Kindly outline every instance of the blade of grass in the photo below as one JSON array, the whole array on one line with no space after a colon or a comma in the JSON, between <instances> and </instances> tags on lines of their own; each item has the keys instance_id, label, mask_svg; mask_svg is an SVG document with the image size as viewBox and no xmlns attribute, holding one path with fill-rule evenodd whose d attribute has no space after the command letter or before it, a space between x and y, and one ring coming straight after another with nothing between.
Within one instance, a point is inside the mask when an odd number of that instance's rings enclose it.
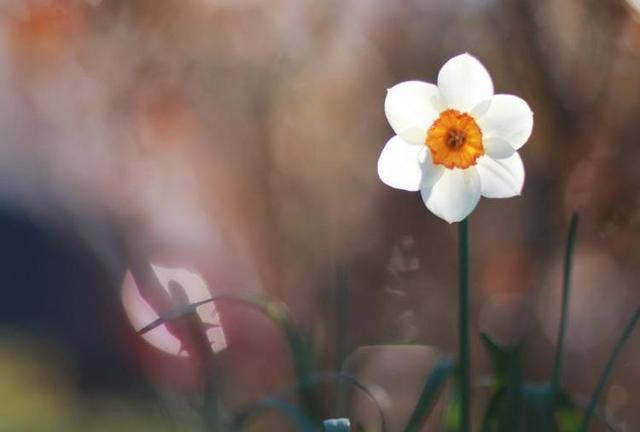
<instances>
[{"instance_id":1,"label":"blade of grass","mask_svg":"<svg viewBox=\"0 0 640 432\"><path fill-rule=\"evenodd\" d=\"M221 387L223 382L218 370L218 360L212 349L206 334L206 328L198 315L190 311L182 316L181 323L172 323L167 325L167 329L178 338L184 350L191 356L204 384L203 389L202 427L206 431L224 429L226 422L225 410L220 396L222 391ZM150 262L141 255L133 254L131 250L126 249L125 255L128 259L131 274L140 289L140 293L153 308L162 311L175 305L180 305L187 297L184 287L176 281L170 281L168 285L168 292L165 291L156 274Z\"/></svg>"},{"instance_id":2,"label":"blade of grass","mask_svg":"<svg viewBox=\"0 0 640 432\"><path fill-rule=\"evenodd\" d=\"M379 415L380 421L380 431L387 432L387 417L386 410L383 405L378 400L370 389L356 378L350 375L341 372L329 371L328 372L314 373L309 376L306 384L307 386L331 382L338 380L345 382L361 392L373 403ZM296 384L283 389L277 393L265 399L283 399L287 397L298 390L300 385ZM251 413L255 407L260 407L260 401L243 409L241 413L236 415L236 419L242 419Z\"/></svg>"},{"instance_id":3,"label":"blade of grass","mask_svg":"<svg viewBox=\"0 0 640 432\"><path fill-rule=\"evenodd\" d=\"M605 426L608 431L613 432L622 432L622 426L617 425L614 418L612 416L605 408L596 407L593 414L594 418L601 422L602 425ZM574 395L570 396L565 394L566 403L575 404L575 408L580 410L581 413L586 411L589 401L585 396L584 398L580 395ZM582 417L581 415L580 426L582 422Z\"/></svg>"},{"instance_id":4,"label":"blade of grass","mask_svg":"<svg viewBox=\"0 0 640 432\"><path fill-rule=\"evenodd\" d=\"M493 369L493 395L496 399L491 400L485 416L484 431L501 431L512 432L518 429L521 418L522 396L522 383L521 358L522 348L520 344L509 347L503 347L498 344L486 333L481 333L481 338L491 357Z\"/></svg>"},{"instance_id":5,"label":"blade of grass","mask_svg":"<svg viewBox=\"0 0 640 432\"><path fill-rule=\"evenodd\" d=\"M562 300L560 322L558 332L558 336L551 380L551 401L550 408L551 412L547 419L552 423L548 426L551 431L555 430L555 411L556 403L561 386L562 368L564 344L567 326L571 284L572 268L572 261L576 240L579 217L578 213L574 212L571 218L564 259L562 290Z\"/></svg>"},{"instance_id":6,"label":"blade of grass","mask_svg":"<svg viewBox=\"0 0 640 432\"><path fill-rule=\"evenodd\" d=\"M506 394L506 389L504 387L494 392L489 401L483 421L481 432L494 432L499 430L501 414L504 410L504 406Z\"/></svg>"},{"instance_id":7,"label":"blade of grass","mask_svg":"<svg viewBox=\"0 0 640 432\"><path fill-rule=\"evenodd\" d=\"M148 325L139 330L138 334L144 334L163 324L194 312L200 306L208 303L222 301L232 301L252 308L264 314L283 332L289 347L295 375L298 382L299 398L309 417L318 422L321 418L316 412L316 406L313 393L308 384L308 377L311 372L311 367L307 352L307 347L304 341L297 331L285 305L281 303L250 295L235 294L220 294L205 300L172 308Z\"/></svg>"},{"instance_id":8,"label":"blade of grass","mask_svg":"<svg viewBox=\"0 0 640 432\"><path fill-rule=\"evenodd\" d=\"M450 358L442 358L435 366L428 378L417 402L412 414L406 427L404 432L414 432L419 431L422 426L429 416L440 392L445 384L447 378L454 372L456 365L455 361Z\"/></svg>"},{"instance_id":9,"label":"blade of grass","mask_svg":"<svg viewBox=\"0 0 640 432\"><path fill-rule=\"evenodd\" d=\"M526 422L526 428L527 432L550 432L555 429L550 429L550 425L553 425L553 408L552 390L549 384L526 384L523 388L526 412L525 418Z\"/></svg>"},{"instance_id":10,"label":"blade of grass","mask_svg":"<svg viewBox=\"0 0 640 432\"><path fill-rule=\"evenodd\" d=\"M563 349L566 332L567 324L570 293L572 270L572 261L579 219L578 213L573 213L570 224L564 259L561 314L560 323L558 331L558 340L554 360L553 373L551 381L551 387L554 399L560 388L561 382Z\"/></svg>"},{"instance_id":11,"label":"blade of grass","mask_svg":"<svg viewBox=\"0 0 640 432\"><path fill-rule=\"evenodd\" d=\"M522 380L521 347L516 345L509 353L509 360L507 368L505 403L504 414L501 419L500 424L500 431L505 432L514 432L518 429L522 420L521 412L523 403L522 392L522 388L523 384Z\"/></svg>"},{"instance_id":12,"label":"blade of grass","mask_svg":"<svg viewBox=\"0 0 640 432\"><path fill-rule=\"evenodd\" d=\"M492 385L495 390L501 389L507 385L509 374L509 368L514 353L518 347L506 348L501 346L497 343L485 332L481 332L481 340L490 355L493 372L493 381Z\"/></svg>"},{"instance_id":13,"label":"blade of grass","mask_svg":"<svg viewBox=\"0 0 640 432\"><path fill-rule=\"evenodd\" d=\"M612 371L615 362L619 356L623 348L633 331L640 318L640 307L638 307L626 326L614 348L601 375L595 390L591 398L585 414L580 428L580 432L587 432L592 418L596 409L597 404L604 390L605 386Z\"/></svg>"},{"instance_id":14,"label":"blade of grass","mask_svg":"<svg viewBox=\"0 0 640 432\"><path fill-rule=\"evenodd\" d=\"M460 432L470 432L470 393L471 389L470 385L471 379L470 365L471 359L469 333L470 322L469 318L470 312L469 283L469 241L468 218L466 218L459 223L459 236L458 240L459 256L459 371L461 419Z\"/></svg>"},{"instance_id":15,"label":"blade of grass","mask_svg":"<svg viewBox=\"0 0 640 432\"><path fill-rule=\"evenodd\" d=\"M459 378L459 368L457 368L455 377L456 381L455 385L449 397L448 404L443 415L442 422L442 428L443 432L460 432L461 421L461 417L460 413L461 409L460 402L460 386L458 382Z\"/></svg>"},{"instance_id":16,"label":"blade of grass","mask_svg":"<svg viewBox=\"0 0 640 432\"><path fill-rule=\"evenodd\" d=\"M579 428L582 415L580 410L573 404L566 392L561 391L556 397L555 420L558 432L577 432Z\"/></svg>"}]
</instances>

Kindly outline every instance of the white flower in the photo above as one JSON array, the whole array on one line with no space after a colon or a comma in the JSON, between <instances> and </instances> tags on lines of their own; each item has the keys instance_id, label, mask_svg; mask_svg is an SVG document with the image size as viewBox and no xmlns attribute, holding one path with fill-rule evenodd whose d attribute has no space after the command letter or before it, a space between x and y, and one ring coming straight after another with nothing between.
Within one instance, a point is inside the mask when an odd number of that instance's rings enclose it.
<instances>
[{"instance_id":1,"label":"white flower","mask_svg":"<svg viewBox=\"0 0 640 432\"><path fill-rule=\"evenodd\" d=\"M533 114L525 100L512 95L494 94L491 77L481 63L470 54L462 54L447 61L439 71L437 85L419 81L402 82L389 89L385 102L385 114L396 135L387 142L378 161L378 173L382 181L391 187L411 191L420 191L424 203L431 212L450 223L461 221L473 211L481 196L489 198L509 198L520 194L525 176L522 160L517 152L529 138L533 127Z\"/></svg>"}]
</instances>

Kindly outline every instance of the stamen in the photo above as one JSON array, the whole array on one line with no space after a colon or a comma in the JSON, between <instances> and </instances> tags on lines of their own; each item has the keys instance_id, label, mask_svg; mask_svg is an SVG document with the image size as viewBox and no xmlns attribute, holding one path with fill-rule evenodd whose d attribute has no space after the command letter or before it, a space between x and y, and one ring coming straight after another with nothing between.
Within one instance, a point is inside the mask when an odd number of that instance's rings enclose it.
<instances>
[{"instance_id":1,"label":"stamen","mask_svg":"<svg viewBox=\"0 0 640 432\"><path fill-rule=\"evenodd\" d=\"M466 139L466 135L464 131L456 130L450 130L448 135L447 142L448 146L455 150L460 149L464 144Z\"/></svg>"}]
</instances>

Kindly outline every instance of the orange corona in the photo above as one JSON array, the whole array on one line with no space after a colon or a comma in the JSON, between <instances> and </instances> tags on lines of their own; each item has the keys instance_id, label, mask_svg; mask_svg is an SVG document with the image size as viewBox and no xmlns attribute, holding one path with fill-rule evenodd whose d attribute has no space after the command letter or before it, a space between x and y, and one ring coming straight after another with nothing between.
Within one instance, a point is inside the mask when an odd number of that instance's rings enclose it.
<instances>
[{"instance_id":1,"label":"orange corona","mask_svg":"<svg viewBox=\"0 0 640 432\"><path fill-rule=\"evenodd\" d=\"M432 159L434 164L442 165L450 169L455 168L465 169L476 164L476 160L485 153L482 141L482 131L470 115L452 109L448 109L440 113L439 117L428 130L425 143L431 151Z\"/></svg>"}]
</instances>

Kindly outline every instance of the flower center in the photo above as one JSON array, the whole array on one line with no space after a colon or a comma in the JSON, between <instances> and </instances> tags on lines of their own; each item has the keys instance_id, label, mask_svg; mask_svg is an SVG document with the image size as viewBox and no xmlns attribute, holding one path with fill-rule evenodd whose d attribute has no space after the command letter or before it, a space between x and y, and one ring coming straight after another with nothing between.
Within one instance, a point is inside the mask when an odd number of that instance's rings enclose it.
<instances>
[{"instance_id":1,"label":"flower center","mask_svg":"<svg viewBox=\"0 0 640 432\"><path fill-rule=\"evenodd\" d=\"M455 150L460 149L464 144L466 139L466 135L464 131L452 129L450 130L448 135L447 142L448 146Z\"/></svg>"},{"instance_id":2,"label":"flower center","mask_svg":"<svg viewBox=\"0 0 640 432\"><path fill-rule=\"evenodd\" d=\"M460 112L451 108L440 113L439 117L428 130L425 144L430 150L434 164L442 165L450 169L455 168L465 169L476 164L476 159L484 154L484 148L482 144L482 132L473 118L469 114Z\"/></svg>"}]
</instances>

